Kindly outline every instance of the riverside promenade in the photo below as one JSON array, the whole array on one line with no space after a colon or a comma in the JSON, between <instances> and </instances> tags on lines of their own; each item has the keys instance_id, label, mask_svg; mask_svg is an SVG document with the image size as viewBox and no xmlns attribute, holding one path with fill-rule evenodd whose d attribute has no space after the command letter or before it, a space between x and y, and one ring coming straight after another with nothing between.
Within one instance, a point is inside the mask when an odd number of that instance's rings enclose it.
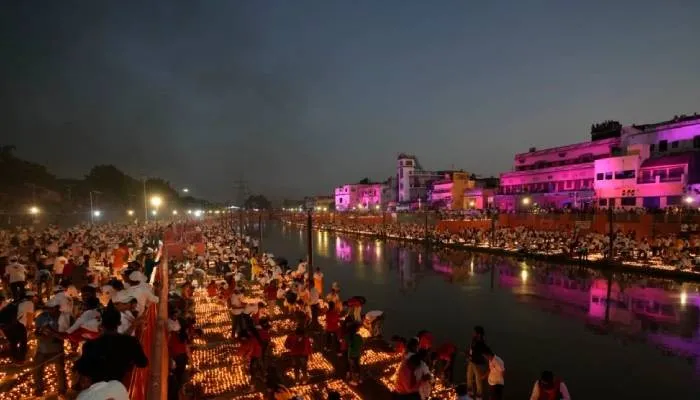
<instances>
[{"instance_id":1,"label":"riverside promenade","mask_svg":"<svg viewBox=\"0 0 700 400\"><path fill-rule=\"evenodd\" d=\"M607 252L590 253L585 256L566 254L561 251L540 250L533 247L528 248L512 245L493 246L490 239L491 233L485 234L486 240L479 242L464 240L455 233L455 228L445 228L446 224L456 224L469 226L486 231L493 229L494 220L452 221L440 221L441 225L425 223L425 224L409 224L410 230L401 232L399 224L387 225L384 218L371 217L367 218L352 218L353 223L348 224L346 219L338 219L343 222L332 221L327 218L319 217L312 224L313 229L360 236L425 244L431 246L458 249L519 257L524 257L556 263L583 266L590 268L615 272L639 273L662 278L677 279L700 282L700 269L682 270L675 266L666 264L658 258L650 259L646 262L614 259L610 261ZM282 219L285 223L306 227L307 221L296 214ZM565 226L561 230L570 229Z\"/></svg>"}]
</instances>

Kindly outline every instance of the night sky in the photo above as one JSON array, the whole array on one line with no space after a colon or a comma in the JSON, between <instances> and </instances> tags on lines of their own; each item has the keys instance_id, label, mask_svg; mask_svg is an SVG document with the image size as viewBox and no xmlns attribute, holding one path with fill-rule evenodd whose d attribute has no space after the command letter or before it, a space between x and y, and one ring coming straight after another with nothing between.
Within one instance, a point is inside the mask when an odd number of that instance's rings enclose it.
<instances>
[{"instance_id":1,"label":"night sky","mask_svg":"<svg viewBox=\"0 0 700 400\"><path fill-rule=\"evenodd\" d=\"M653 122L700 110L700 0L512 1L422 0L210 1L2 1L0 5L0 144L15 144L21 156L47 165L61 177L79 177L96 164L114 164L134 176L157 175L180 187L189 186L193 195L214 200L235 199L233 181L243 176L254 190L276 199L328 193L337 185L368 177L380 180L393 173L397 152L414 152L429 169L461 168L478 174L496 174L511 168L514 152L587 140L590 124L613 118L625 124Z\"/></svg>"}]
</instances>

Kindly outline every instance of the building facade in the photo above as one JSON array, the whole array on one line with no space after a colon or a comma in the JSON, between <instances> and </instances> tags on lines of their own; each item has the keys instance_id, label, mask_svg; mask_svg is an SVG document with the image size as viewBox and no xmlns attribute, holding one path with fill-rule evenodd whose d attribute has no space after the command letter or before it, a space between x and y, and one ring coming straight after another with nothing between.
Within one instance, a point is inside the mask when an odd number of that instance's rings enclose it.
<instances>
[{"instance_id":1,"label":"building facade","mask_svg":"<svg viewBox=\"0 0 700 400\"><path fill-rule=\"evenodd\" d=\"M346 184L335 189L335 208L337 211L366 210L376 210L381 209L386 202L383 198L384 190L384 185L381 183L357 183L355 184Z\"/></svg>"},{"instance_id":2,"label":"building facade","mask_svg":"<svg viewBox=\"0 0 700 400\"><path fill-rule=\"evenodd\" d=\"M596 207L636 207L659 208L681 204L682 198L689 204L695 202L695 196L699 196L700 115L676 117L668 121L646 125L621 126L618 122L608 121L591 127L591 141L541 150L535 149L516 155L513 171L501 174L500 187L495 200L498 208L508 210L533 207L577 208Z\"/></svg>"},{"instance_id":3,"label":"building facade","mask_svg":"<svg viewBox=\"0 0 700 400\"><path fill-rule=\"evenodd\" d=\"M471 178L469 173L462 171L449 171L444 174L442 179L432 182L429 194L429 199L430 207L434 209L460 210L464 208L464 196L465 190L471 189L475 187L475 180Z\"/></svg>"},{"instance_id":4,"label":"building facade","mask_svg":"<svg viewBox=\"0 0 700 400\"><path fill-rule=\"evenodd\" d=\"M416 156L400 153L397 158L397 173L396 175L397 189L396 188L398 206L404 208L416 208L428 201L428 190L432 182L443 179L444 175L438 172L430 171L423 169Z\"/></svg>"}]
</instances>

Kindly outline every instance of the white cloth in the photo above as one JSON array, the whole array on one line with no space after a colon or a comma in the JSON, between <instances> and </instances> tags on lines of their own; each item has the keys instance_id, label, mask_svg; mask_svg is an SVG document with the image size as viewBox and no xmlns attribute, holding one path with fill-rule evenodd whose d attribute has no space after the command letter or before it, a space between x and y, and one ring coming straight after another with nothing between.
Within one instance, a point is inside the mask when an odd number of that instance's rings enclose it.
<instances>
[{"instance_id":1,"label":"white cloth","mask_svg":"<svg viewBox=\"0 0 700 400\"><path fill-rule=\"evenodd\" d=\"M54 260L53 270L55 274L63 275L64 268L68 260L65 256L58 256L60 257L56 257L55 262Z\"/></svg>"},{"instance_id":2,"label":"white cloth","mask_svg":"<svg viewBox=\"0 0 700 400\"><path fill-rule=\"evenodd\" d=\"M98 310L91 309L93 310L88 310L82 313L76 320L66 331L66 333L70 334L74 332L80 328L83 328L95 332L99 332L99 327L101 323L101 316Z\"/></svg>"},{"instance_id":3,"label":"white cloth","mask_svg":"<svg viewBox=\"0 0 700 400\"><path fill-rule=\"evenodd\" d=\"M129 311L124 311L120 313L121 315L120 324L118 328L118 333L125 334L131 327L135 319L134 315ZM131 335L133 336L135 332L132 332Z\"/></svg>"},{"instance_id":4,"label":"white cloth","mask_svg":"<svg viewBox=\"0 0 700 400\"><path fill-rule=\"evenodd\" d=\"M25 266L16 262L10 264L6 266L5 272L5 276L8 276L9 283L22 282L26 280L26 273L27 271Z\"/></svg>"},{"instance_id":5,"label":"white cloth","mask_svg":"<svg viewBox=\"0 0 700 400\"><path fill-rule=\"evenodd\" d=\"M27 320L29 315L34 313L35 309L34 304L31 300L26 300L19 303L18 308L18 314L17 318L19 322L27 328Z\"/></svg>"},{"instance_id":6,"label":"white cloth","mask_svg":"<svg viewBox=\"0 0 700 400\"><path fill-rule=\"evenodd\" d=\"M148 284L144 282L129 288L129 295L130 295L137 300L137 307L138 315L143 315L146 308L150 303L158 303L159 301L158 297L153 294L152 289Z\"/></svg>"},{"instance_id":7,"label":"white cloth","mask_svg":"<svg viewBox=\"0 0 700 400\"><path fill-rule=\"evenodd\" d=\"M504 363L502 359L495 354L493 358L489 360L489 364L488 385L504 385L504 376L505 368Z\"/></svg>"},{"instance_id":8,"label":"white cloth","mask_svg":"<svg viewBox=\"0 0 700 400\"><path fill-rule=\"evenodd\" d=\"M78 395L77 400L129 400L129 395L127 390L121 382L114 380L107 382L99 382L92 385L87 389L83 391Z\"/></svg>"},{"instance_id":9,"label":"white cloth","mask_svg":"<svg viewBox=\"0 0 700 400\"><path fill-rule=\"evenodd\" d=\"M235 315L239 315L243 313L245 307L242 301L242 296L235 293L231 295L231 303L234 316Z\"/></svg>"}]
</instances>

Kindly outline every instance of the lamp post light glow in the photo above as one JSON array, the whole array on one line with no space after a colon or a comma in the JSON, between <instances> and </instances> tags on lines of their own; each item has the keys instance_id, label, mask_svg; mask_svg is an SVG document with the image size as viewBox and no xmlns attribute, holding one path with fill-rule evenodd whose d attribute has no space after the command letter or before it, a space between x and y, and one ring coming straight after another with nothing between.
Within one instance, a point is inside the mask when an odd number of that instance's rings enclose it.
<instances>
[{"instance_id":1,"label":"lamp post light glow","mask_svg":"<svg viewBox=\"0 0 700 400\"><path fill-rule=\"evenodd\" d=\"M187 210L187 214L192 214L192 210Z\"/></svg>"},{"instance_id":2,"label":"lamp post light glow","mask_svg":"<svg viewBox=\"0 0 700 400\"><path fill-rule=\"evenodd\" d=\"M128 210L127 213L129 216L133 216L134 214L134 210Z\"/></svg>"},{"instance_id":3,"label":"lamp post light glow","mask_svg":"<svg viewBox=\"0 0 700 400\"><path fill-rule=\"evenodd\" d=\"M177 210L173 210L172 213L174 215L178 215L178 211Z\"/></svg>"},{"instance_id":4,"label":"lamp post light glow","mask_svg":"<svg viewBox=\"0 0 700 400\"><path fill-rule=\"evenodd\" d=\"M33 206L29 208L29 213L33 215L36 215L40 213L40 209L37 207L35 206Z\"/></svg>"},{"instance_id":5,"label":"lamp post light glow","mask_svg":"<svg viewBox=\"0 0 700 400\"><path fill-rule=\"evenodd\" d=\"M161 204L162 206L162 198L159 196L153 196L152 198L151 196L150 202L153 207L158 208Z\"/></svg>"},{"instance_id":6,"label":"lamp post light glow","mask_svg":"<svg viewBox=\"0 0 700 400\"><path fill-rule=\"evenodd\" d=\"M185 193L189 193L189 189L188 188L184 188L181 190Z\"/></svg>"},{"instance_id":7,"label":"lamp post light glow","mask_svg":"<svg viewBox=\"0 0 700 400\"><path fill-rule=\"evenodd\" d=\"M157 215L157 211L156 210L152 210L151 213L154 217L155 216Z\"/></svg>"},{"instance_id":8,"label":"lamp post light glow","mask_svg":"<svg viewBox=\"0 0 700 400\"><path fill-rule=\"evenodd\" d=\"M694 202L694 198L690 196L686 196L684 199L685 203L690 205L691 204Z\"/></svg>"},{"instance_id":9,"label":"lamp post light glow","mask_svg":"<svg viewBox=\"0 0 700 400\"><path fill-rule=\"evenodd\" d=\"M93 213L94 217L100 217L101 215L101 211L99 210L95 210Z\"/></svg>"},{"instance_id":10,"label":"lamp post light glow","mask_svg":"<svg viewBox=\"0 0 700 400\"><path fill-rule=\"evenodd\" d=\"M530 199L529 197L526 197L522 199L522 204L527 206L528 205L529 205L531 200Z\"/></svg>"}]
</instances>

